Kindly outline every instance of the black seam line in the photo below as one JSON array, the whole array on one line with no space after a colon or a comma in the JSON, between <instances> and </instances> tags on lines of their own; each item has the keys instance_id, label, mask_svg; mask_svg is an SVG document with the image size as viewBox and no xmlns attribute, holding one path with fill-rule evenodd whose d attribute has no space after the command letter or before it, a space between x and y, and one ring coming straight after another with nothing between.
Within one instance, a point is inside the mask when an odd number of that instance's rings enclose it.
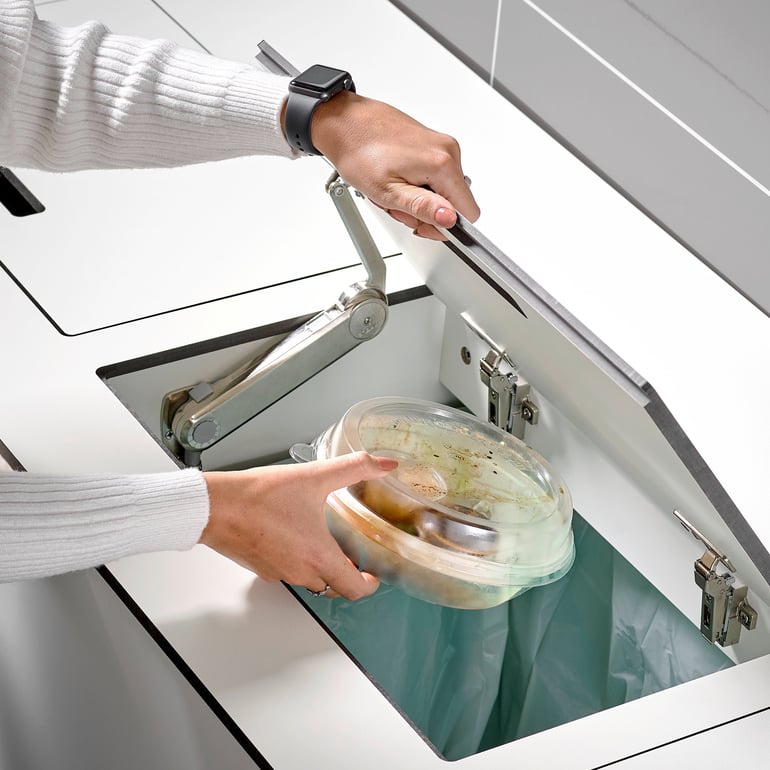
<instances>
[{"instance_id":1,"label":"black seam line","mask_svg":"<svg viewBox=\"0 0 770 770\"><path fill-rule=\"evenodd\" d=\"M770 710L770 707L764 707L755 711L697 731L692 733L648 749L643 750L595 767L590 770L600 770L623 762L629 759L637 757L695 737L726 726Z\"/></svg>"},{"instance_id":2,"label":"black seam line","mask_svg":"<svg viewBox=\"0 0 770 770\"><path fill-rule=\"evenodd\" d=\"M212 52L195 36L155 0L151 0L152 3L177 26L189 37L207 53L212 55Z\"/></svg>"},{"instance_id":3,"label":"black seam line","mask_svg":"<svg viewBox=\"0 0 770 770\"><path fill-rule=\"evenodd\" d=\"M477 263L464 253L461 249L450 242L446 242L446 247L495 291L526 319L528 318L526 314L512 294L496 280L494 276L487 272L481 265Z\"/></svg>"},{"instance_id":4,"label":"black seam line","mask_svg":"<svg viewBox=\"0 0 770 770\"><path fill-rule=\"evenodd\" d=\"M391 697L390 695L371 674L331 631L315 612L311 606L303 601L296 586L280 581L300 605L344 654L366 677L373 686L381 693L397 712L434 753L438 758L444 761L449 761L437 748L423 732Z\"/></svg>"},{"instance_id":5,"label":"black seam line","mask_svg":"<svg viewBox=\"0 0 770 770\"><path fill-rule=\"evenodd\" d=\"M275 770L272 766L224 708L181 656L134 600L125 588L109 570L105 565L95 569L126 607L201 698L261 770Z\"/></svg>"},{"instance_id":6,"label":"black seam line","mask_svg":"<svg viewBox=\"0 0 770 770\"><path fill-rule=\"evenodd\" d=\"M234 293L153 313L98 327L77 332L66 332L31 293L11 271L7 265L0 260L0 266L23 293L53 327L58 332L63 336L73 338L155 318L251 294L256 294L262 291L292 284L305 280L332 274L360 266L360 262L353 263L307 275L289 279L271 284ZM400 255L400 253L395 253L382 258L389 259Z\"/></svg>"},{"instance_id":7,"label":"black seam line","mask_svg":"<svg viewBox=\"0 0 770 770\"><path fill-rule=\"evenodd\" d=\"M75 336L73 335L68 335L45 309L35 298L31 293L1 260L0 266L8 276L27 298L31 303L55 329L59 333L64 336Z\"/></svg>"},{"instance_id":8,"label":"black seam line","mask_svg":"<svg viewBox=\"0 0 770 770\"><path fill-rule=\"evenodd\" d=\"M163 351L155 352L98 367L96 373L99 378L107 383L112 378L163 365L243 344L255 342L274 335L287 334L314 316L315 312L266 324L260 326L190 343ZM388 294L388 307L394 307L400 304L432 296L430 291L424 284Z\"/></svg>"}]
</instances>

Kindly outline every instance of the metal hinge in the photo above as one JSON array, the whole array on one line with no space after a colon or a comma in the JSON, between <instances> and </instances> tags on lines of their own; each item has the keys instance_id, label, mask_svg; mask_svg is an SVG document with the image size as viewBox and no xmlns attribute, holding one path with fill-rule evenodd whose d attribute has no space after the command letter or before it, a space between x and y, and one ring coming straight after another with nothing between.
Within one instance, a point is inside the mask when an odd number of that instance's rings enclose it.
<instances>
[{"instance_id":1,"label":"metal hinge","mask_svg":"<svg viewBox=\"0 0 770 770\"><path fill-rule=\"evenodd\" d=\"M476 334L490 346L490 350L480 361L480 377L488 392L488 420L502 429L522 440L524 436L526 424L537 424L539 417L538 407L530 400L530 385L516 370L516 366L505 350L480 328L467 313L461 313L462 319Z\"/></svg>"},{"instance_id":2,"label":"metal hinge","mask_svg":"<svg viewBox=\"0 0 770 770\"><path fill-rule=\"evenodd\" d=\"M337 301L290 333L273 348L245 361L214 382L201 382L165 393L161 405L161 437L170 452L188 466L201 465L201 453L360 344L374 338L384 327L388 312L385 263L353 199L348 186L335 172L327 183L326 190L334 204L367 272L367 279L346 287Z\"/></svg>"},{"instance_id":3,"label":"metal hinge","mask_svg":"<svg viewBox=\"0 0 770 770\"><path fill-rule=\"evenodd\" d=\"M738 643L742 628L753 630L757 623L757 612L750 605L747 597L748 587L737 582L733 574L736 570L729 558L713 544L676 510L672 511L684 528L705 546L707 550L694 564L694 572L695 582L702 591L700 625L701 634L707 641L726 647ZM721 573L717 573L720 563L728 570Z\"/></svg>"}]
</instances>

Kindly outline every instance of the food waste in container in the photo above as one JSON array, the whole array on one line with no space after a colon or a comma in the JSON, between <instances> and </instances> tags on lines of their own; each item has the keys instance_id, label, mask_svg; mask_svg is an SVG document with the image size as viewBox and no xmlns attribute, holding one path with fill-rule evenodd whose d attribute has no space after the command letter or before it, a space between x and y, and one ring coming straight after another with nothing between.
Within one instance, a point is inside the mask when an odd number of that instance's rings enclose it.
<instances>
[{"instance_id":1,"label":"food waste in container","mask_svg":"<svg viewBox=\"0 0 770 770\"><path fill-rule=\"evenodd\" d=\"M416 598L449 607L478 610L498 605L532 587L552 582L564 575L573 564L572 501L567 486L545 459L510 434L463 411L435 403L406 398L389 397L366 400L351 407L342 418L314 441L312 455L321 460L361 450L398 459L399 467L383 479L367 481L333 492L327 499L327 522L336 540L355 564ZM294 449L295 459L303 455Z\"/></svg>"}]
</instances>

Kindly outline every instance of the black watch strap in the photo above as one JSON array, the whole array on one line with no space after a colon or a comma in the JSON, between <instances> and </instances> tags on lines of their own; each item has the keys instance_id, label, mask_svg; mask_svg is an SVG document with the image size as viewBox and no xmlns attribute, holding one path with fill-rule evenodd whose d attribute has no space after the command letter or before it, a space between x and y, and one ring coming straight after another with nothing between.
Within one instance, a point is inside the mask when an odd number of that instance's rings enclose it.
<instances>
[{"instance_id":1,"label":"black watch strap","mask_svg":"<svg viewBox=\"0 0 770 770\"><path fill-rule=\"evenodd\" d=\"M304 154L323 155L312 143L310 128L313 114L320 101L317 97L299 93L291 93L286 103L285 123L287 139L293 148Z\"/></svg>"},{"instance_id":2,"label":"black watch strap","mask_svg":"<svg viewBox=\"0 0 770 770\"><path fill-rule=\"evenodd\" d=\"M293 148L304 154L323 155L312 143L311 125L314 112L320 103L328 101L344 90L356 91L350 72L316 63L290 81L285 116L285 132L288 141Z\"/></svg>"}]
</instances>

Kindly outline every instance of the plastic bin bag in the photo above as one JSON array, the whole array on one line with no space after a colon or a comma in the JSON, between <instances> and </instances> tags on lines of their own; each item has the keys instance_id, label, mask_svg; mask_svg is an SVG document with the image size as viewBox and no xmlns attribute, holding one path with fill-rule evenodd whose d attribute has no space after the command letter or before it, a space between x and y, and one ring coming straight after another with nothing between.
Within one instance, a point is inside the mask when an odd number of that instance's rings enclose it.
<instances>
[{"instance_id":1,"label":"plastic bin bag","mask_svg":"<svg viewBox=\"0 0 770 770\"><path fill-rule=\"evenodd\" d=\"M572 521L578 553L572 571L555 583L532 589L503 605L480 611L444 608L414 599L385 584L372 596L356 602L297 594L442 757L455 760L731 666L728 656L702 639L699 630L576 513Z\"/></svg>"}]
</instances>

